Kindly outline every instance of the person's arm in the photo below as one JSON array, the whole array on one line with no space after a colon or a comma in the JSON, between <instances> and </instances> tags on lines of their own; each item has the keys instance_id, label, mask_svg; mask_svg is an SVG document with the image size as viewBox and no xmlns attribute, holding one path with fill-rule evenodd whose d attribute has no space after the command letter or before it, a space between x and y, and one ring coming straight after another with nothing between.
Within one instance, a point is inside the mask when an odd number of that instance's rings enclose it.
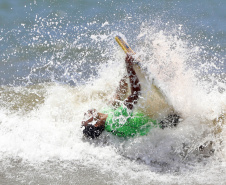
<instances>
[{"instance_id":1,"label":"person's arm","mask_svg":"<svg viewBox=\"0 0 226 185\"><path fill-rule=\"evenodd\" d=\"M140 94L141 89L140 85L139 80L134 69L133 68L133 62L134 60L132 56L128 55L127 55L125 60L126 64L127 71L130 83L131 91L131 95L125 99L124 103L127 107L128 108L132 110L134 105L135 104L136 104Z\"/></svg>"}]
</instances>

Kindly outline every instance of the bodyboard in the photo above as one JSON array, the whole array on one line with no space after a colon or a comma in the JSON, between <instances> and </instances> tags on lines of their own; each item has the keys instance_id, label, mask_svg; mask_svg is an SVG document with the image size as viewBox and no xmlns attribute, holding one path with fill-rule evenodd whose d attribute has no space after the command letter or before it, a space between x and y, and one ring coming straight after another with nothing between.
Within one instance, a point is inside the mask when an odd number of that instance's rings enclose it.
<instances>
[{"instance_id":1,"label":"bodyboard","mask_svg":"<svg viewBox=\"0 0 226 185\"><path fill-rule=\"evenodd\" d=\"M141 69L140 65L141 61L140 59L134 59L139 63L135 63L135 68L134 68L140 81L142 88L142 96L143 98L139 100L139 109L142 109L142 113L143 112L153 118L157 119L165 116L174 110L172 107L169 103L166 97L160 88L156 85L154 80L150 81L152 82L147 82L147 78L145 76L145 71ZM128 44L129 43L125 42L123 38L119 36L116 36L115 39L119 45L123 50L126 54L132 55L136 54Z\"/></svg>"}]
</instances>

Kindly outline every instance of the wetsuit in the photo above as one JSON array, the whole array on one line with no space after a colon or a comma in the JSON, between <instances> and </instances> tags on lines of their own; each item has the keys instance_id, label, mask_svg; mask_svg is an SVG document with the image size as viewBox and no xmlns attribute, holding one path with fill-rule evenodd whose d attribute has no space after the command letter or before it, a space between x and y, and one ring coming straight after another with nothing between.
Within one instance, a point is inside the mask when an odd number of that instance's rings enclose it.
<instances>
[{"instance_id":1,"label":"wetsuit","mask_svg":"<svg viewBox=\"0 0 226 185\"><path fill-rule=\"evenodd\" d=\"M146 116L142 113L137 112L135 113L127 108L124 104L118 108L116 110L112 109L102 111L107 114L108 114L107 121L106 119L105 125L105 129L107 132L111 132L115 135L122 137L132 137L136 135L141 135L141 136L145 135L149 132L151 128L156 127L158 127L156 120L152 120L150 117Z\"/></svg>"}]
</instances>

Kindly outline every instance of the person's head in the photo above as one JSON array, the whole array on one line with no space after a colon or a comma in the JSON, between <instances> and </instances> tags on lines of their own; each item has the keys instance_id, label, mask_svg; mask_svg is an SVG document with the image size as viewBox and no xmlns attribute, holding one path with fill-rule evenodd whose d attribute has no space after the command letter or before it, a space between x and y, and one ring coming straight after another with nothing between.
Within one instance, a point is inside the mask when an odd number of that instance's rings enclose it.
<instances>
[{"instance_id":1,"label":"person's head","mask_svg":"<svg viewBox=\"0 0 226 185\"><path fill-rule=\"evenodd\" d=\"M84 117L81 125L85 127L83 131L84 136L88 137L86 138L91 138L93 139L98 137L103 131L105 126L105 122L107 118L108 115L106 114L100 113L95 109L91 109L84 113Z\"/></svg>"}]
</instances>

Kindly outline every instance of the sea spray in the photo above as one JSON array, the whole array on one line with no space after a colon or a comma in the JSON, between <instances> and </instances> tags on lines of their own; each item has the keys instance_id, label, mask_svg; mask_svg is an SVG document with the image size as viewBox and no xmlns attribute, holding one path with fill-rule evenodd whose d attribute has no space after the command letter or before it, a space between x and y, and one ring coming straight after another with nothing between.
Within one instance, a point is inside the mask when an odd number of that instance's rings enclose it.
<instances>
[{"instance_id":1,"label":"sea spray","mask_svg":"<svg viewBox=\"0 0 226 185\"><path fill-rule=\"evenodd\" d=\"M222 0L211 1L207 3L183 1L151 2L147 1L131 2L108 1L92 2L79 1L66 3L62 1L23 2L19 1L0 2L1 43L0 64L1 79L0 100L0 168L2 184L90 184L91 181L97 184L176 184L221 184L225 182L225 69L225 45L224 4ZM142 60L141 68L145 74L143 82L150 83L154 80L167 97L175 112L181 116L180 122L176 128L156 129L152 130L147 136L127 139L115 137L109 133L104 132L99 139L91 141L84 138L82 134L81 122L84 112L91 108L96 108L100 110L111 101L119 81L125 75L124 60L125 56L114 40L114 36L119 34L126 38ZM152 89L148 87L141 97L149 109L147 95L152 93Z\"/></svg>"}]
</instances>

